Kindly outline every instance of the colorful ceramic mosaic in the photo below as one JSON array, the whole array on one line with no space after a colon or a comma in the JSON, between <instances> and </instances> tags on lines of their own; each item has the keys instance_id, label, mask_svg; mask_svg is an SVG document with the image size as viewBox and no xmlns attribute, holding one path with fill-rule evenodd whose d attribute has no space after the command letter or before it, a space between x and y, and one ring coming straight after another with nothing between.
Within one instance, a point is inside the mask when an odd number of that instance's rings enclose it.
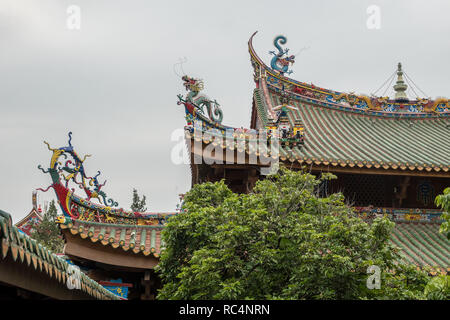
<instances>
[{"instance_id":1,"label":"colorful ceramic mosaic","mask_svg":"<svg viewBox=\"0 0 450 320\"><path fill-rule=\"evenodd\" d=\"M45 170L40 166L37 167L44 173L49 173L52 179L52 183L46 190L39 188L38 190L45 192L53 188L57 196L61 208L65 217L71 220L89 221L99 223L150 226L163 225L171 214L128 212L121 208L117 208L118 203L112 199L107 197L106 193L101 189L106 185L106 180L102 183L99 182L100 171L94 176L88 176L85 170L84 162L91 155L86 155L81 158L75 151L71 143L72 135L70 131L69 136L68 146L59 148L51 148L47 142L44 142L52 153L49 169ZM76 188L84 191L87 196L84 198L75 194ZM60 219L63 223L66 219Z\"/></svg>"}]
</instances>

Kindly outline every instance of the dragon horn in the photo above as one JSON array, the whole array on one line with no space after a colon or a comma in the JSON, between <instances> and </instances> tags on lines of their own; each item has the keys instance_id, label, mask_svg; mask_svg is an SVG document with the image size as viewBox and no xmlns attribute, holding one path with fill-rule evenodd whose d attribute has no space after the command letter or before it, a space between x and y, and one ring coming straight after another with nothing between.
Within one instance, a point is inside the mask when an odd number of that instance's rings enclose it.
<instances>
[{"instance_id":1,"label":"dragon horn","mask_svg":"<svg viewBox=\"0 0 450 320\"><path fill-rule=\"evenodd\" d=\"M72 147L71 143L72 137L72 132L71 131L68 133L69 139L68 143L70 147Z\"/></svg>"},{"instance_id":2,"label":"dragon horn","mask_svg":"<svg viewBox=\"0 0 450 320\"><path fill-rule=\"evenodd\" d=\"M43 169L41 165L38 165L38 169L39 169L44 173L48 173L49 172L47 169L47 171Z\"/></svg>"},{"instance_id":3,"label":"dragon horn","mask_svg":"<svg viewBox=\"0 0 450 320\"><path fill-rule=\"evenodd\" d=\"M84 156L83 160L81 160L82 164L86 159L88 157L92 157L90 156L92 155L88 154Z\"/></svg>"},{"instance_id":4,"label":"dragon horn","mask_svg":"<svg viewBox=\"0 0 450 320\"><path fill-rule=\"evenodd\" d=\"M36 190L44 192L46 192L51 188L53 188L53 185L50 185L49 187L45 189L45 190L41 188L37 188Z\"/></svg>"},{"instance_id":5,"label":"dragon horn","mask_svg":"<svg viewBox=\"0 0 450 320\"><path fill-rule=\"evenodd\" d=\"M44 141L44 145L45 143L50 151L55 151L56 149L51 148L48 142Z\"/></svg>"}]
</instances>

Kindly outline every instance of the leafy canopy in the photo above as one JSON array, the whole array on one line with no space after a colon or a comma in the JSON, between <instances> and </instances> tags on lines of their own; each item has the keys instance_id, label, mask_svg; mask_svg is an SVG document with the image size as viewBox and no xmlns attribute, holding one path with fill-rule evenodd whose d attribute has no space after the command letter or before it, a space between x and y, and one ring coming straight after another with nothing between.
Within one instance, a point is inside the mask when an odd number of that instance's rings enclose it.
<instances>
[{"instance_id":1,"label":"leafy canopy","mask_svg":"<svg viewBox=\"0 0 450 320\"><path fill-rule=\"evenodd\" d=\"M130 208L133 212L144 212L147 210L146 203L146 196L144 195L140 198L136 189L133 189L132 202L132 204Z\"/></svg>"},{"instance_id":2,"label":"leafy canopy","mask_svg":"<svg viewBox=\"0 0 450 320\"><path fill-rule=\"evenodd\" d=\"M444 191L442 195L438 195L435 200L435 202L437 206L442 208L444 212L442 215L443 220L445 221L441 224L440 231L445 234L446 234L447 238L450 239L450 187L449 187L444 190Z\"/></svg>"},{"instance_id":3,"label":"leafy canopy","mask_svg":"<svg viewBox=\"0 0 450 320\"><path fill-rule=\"evenodd\" d=\"M388 241L394 224L386 218L379 218L368 224L363 221L345 204L342 194L335 194L322 198L318 197L316 191L321 182L335 177L324 173L319 180L310 174L280 169L278 174L257 182L252 194L235 194L222 182L197 184L185 195L183 207L187 211L171 218L162 233L166 248L157 267L164 284L158 295L158 299L318 299L421 298L428 277L414 268L397 264L399 257L396 248ZM381 270L381 289L369 290L366 285L368 276L367 267L376 264Z\"/></svg>"}]
</instances>

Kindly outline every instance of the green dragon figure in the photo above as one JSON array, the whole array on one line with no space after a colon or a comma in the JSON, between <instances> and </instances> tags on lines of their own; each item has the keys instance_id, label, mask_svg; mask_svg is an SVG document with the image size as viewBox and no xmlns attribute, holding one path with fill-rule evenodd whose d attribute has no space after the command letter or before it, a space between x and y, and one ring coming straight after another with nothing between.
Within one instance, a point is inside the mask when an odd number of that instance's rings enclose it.
<instances>
[{"instance_id":1,"label":"green dragon figure","mask_svg":"<svg viewBox=\"0 0 450 320\"><path fill-rule=\"evenodd\" d=\"M194 106L197 112L205 115L204 108L206 106L208 116L213 122L221 123L223 119L223 114L219 104L216 100L213 100L204 94L200 94L200 92L204 86L201 80L192 78L187 76L183 76L182 79L185 87L188 92L184 100L180 94L178 97L181 101L185 105L187 109L194 109L189 107ZM188 110L192 113L193 110Z\"/></svg>"}]
</instances>

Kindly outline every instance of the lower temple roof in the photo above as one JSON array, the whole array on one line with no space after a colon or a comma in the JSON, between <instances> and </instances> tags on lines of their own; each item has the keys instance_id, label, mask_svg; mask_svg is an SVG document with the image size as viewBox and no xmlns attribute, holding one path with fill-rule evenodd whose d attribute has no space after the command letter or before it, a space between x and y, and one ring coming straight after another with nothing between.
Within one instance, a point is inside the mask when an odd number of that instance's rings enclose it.
<instances>
[{"instance_id":1,"label":"lower temple roof","mask_svg":"<svg viewBox=\"0 0 450 320\"><path fill-rule=\"evenodd\" d=\"M390 241L402 249L401 254L404 262L416 265L420 267L433 267L439 269L444 273L450 273L450 242L444 235L439 232L440 224L436 223L416 222L397 222Z\"/></svg>"},{"instance_id":2,"label":"lower temple roof","mask_svg":"<svg viewBox=\"0 0 450 320\"><path fill-rule=\"evenodd\" d=\"M109 246L115 249L119 248L123 250L146 256L152 255L157 259L161 252L161 232L164 225L134 225L118 224L102 223L90 221L74 220L64 218L59 221L59 225L62 230L69 230L71 234L76 235L83 239L87 239L94 243L99 243L105 246Z\"/></svg>"},{"instance_id":3,"label":"lower temple roof","mask_svg":"<svg viewBox=\"0 0 450 320\"><path fill-rule=\"evenodd\" d=\"M0 210L0 241L1 247L0 264L3 260L11 258L14 263L26 265L31 274L36 272L47 275L49 282L58 282L65 287L68 280L71 275L69 263L59 257L54 253L39 244L33 239L24 233L20 232L18 228L12 225L12 220L10 215ZM120 300L120 298L109 291L85 274L81 272L80 277L81 286L80 290L89 296L96 299L107 300Z\"/></svg>"}]
</instances>

